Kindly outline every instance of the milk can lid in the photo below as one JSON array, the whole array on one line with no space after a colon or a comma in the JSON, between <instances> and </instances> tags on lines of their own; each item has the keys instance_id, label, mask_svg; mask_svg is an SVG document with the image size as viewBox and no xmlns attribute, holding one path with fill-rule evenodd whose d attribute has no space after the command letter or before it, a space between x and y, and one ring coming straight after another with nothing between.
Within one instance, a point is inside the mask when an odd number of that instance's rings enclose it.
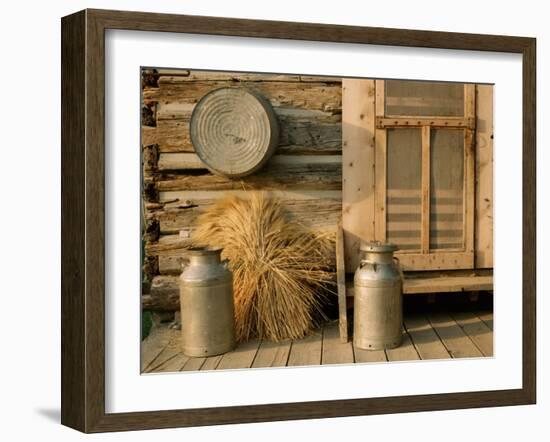
<instances>
[{"instance_id":1,"label":"milk can lid","mask_svg":"<svg viewBox=\"0 0 550 442\"><path fill-rule=\"evenodd\" d=\"M386 253L398 251L398 247L396 245L389 243L383 243L379 241L372 241L361 244L360 249L361 251L370 252Z\"/></svg>"}]
</instances>

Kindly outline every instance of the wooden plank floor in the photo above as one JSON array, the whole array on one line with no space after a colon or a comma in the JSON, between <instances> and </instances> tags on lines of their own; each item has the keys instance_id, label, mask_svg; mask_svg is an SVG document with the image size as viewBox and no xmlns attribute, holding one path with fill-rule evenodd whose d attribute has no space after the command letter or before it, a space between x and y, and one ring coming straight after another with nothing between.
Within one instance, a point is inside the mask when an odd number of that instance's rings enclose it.
<instances>
[{"instance_id":1,"label":"wooden plank floor","mask_svg":"<svg viewBox=\"0 0 550 442\"><path fill-rule=\"evenodd\" d=\"M341 343L339 339L338 321L331 322L304 339L277 343L255 340L240 344L236 349L223 355L204 358L189 358L180 351L180 331L162 327L155 328L148 338L142 342L142 372L148 373L219 370L251 368L385 362L473 357L489 357L493 355L493 314L489 311L406 316L404 322L403 344L399 348L383 351L369 351L355 348L351 342Z\"/></svg>"}]
</instances>

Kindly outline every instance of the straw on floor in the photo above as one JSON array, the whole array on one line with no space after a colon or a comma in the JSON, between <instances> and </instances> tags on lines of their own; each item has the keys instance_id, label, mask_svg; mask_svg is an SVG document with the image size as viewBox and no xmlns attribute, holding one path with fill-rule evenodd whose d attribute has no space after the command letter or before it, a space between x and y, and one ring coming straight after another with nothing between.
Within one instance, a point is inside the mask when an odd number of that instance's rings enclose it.
<instances>
[{"instance_id":1,"label":"straw on floor","mask_svg":"<svg viewBox=\"0 0 550 442\"><path fill-rule=\"evenodd\" d=\"M297 220L290 219L282 201L260 192L256 193L245 199L234 196L227 196L198 218L198 228L194 236L195 241L202 245L223 247L223 257L228 259L234 276L234 288L236 331L237 340L244 341L254 337L276 341L303 338L324 318L321 308L329 292L328 288L334 280L334 274L329 267L333 250L333 241L328 235L314 234Z\"/></svg>"}]
</instances>

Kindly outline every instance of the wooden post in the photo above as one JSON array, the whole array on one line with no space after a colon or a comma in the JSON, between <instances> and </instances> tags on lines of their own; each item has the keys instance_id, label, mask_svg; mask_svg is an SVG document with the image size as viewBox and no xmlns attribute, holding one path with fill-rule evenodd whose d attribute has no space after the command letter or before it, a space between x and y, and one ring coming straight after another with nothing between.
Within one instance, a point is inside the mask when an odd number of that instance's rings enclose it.
<instances>
[{"instance_id":1,"label":"wooden post","mask_svg":"<svg viewBox=\"0 0 550 442\"><path fill-rule=\"evenodd\" d=\"M476 124L475 157L476 192L475 205L475 268L493 268L493 262L493 85L476 85Z\"/></svg>"},{"instance_id":2,"label":"wooden post","mask_svg":"<svg viewBox=\"0 0 550 442\"><path fill-rule=\"evenodd\" d=\"M422 126L422 174L421 185L422 191L421 214L421 252L425 254L429 253L430 245L430 126Z\"/></svg>"},{"instance_id":3,"label":"wooden post","mask_svg":"<svg viewBox=\"0 0 550 442\"><path fill-rule=\"evenodd\" d=\"M353 272L358 265L360 252L359 248L362 241L368 241L374 239L374 222L375 204L374 186L375 182L374 167L375 84L374 80L343 79L342 86L342 127L343 145L342 149L343 203L342 209L343 213L342 225L345 239L345 268Z\"/></svg>"},{"instance_id":4,"label":"wooden post","mask_svg":"<svg viewBox=\"0 0 550 442\"><path fill-rule=\"evenodd\" d=\"M337 281L338 296L339 316L339 327L340 341L345 344L348 340L348 325L347 316L346 293L346 278L344 252L344 237L342 224L342 220L339 221L337 230L336 245L336 259Z\"/></svg>"},{"instance_id":5,"label":"wooden post","mask_svg":"<svg viewBox=\"0 0 550 442\"><path fill-rule=\"evenodd\" d=\"M464 227L465 247L465 251L473 255L474 251L474 237L475 205L475 129L465 129L465 168L464 173L465 183L464 187L465 219ZM464 86L465 104L465 117L475 122L475 84L467 84Z\"/></svg>"},{"instance_id":6,"label":"wooden post","mask_svg":"<svg viewBox=\"0 0 550 442\"><path fill-rule=\"evenodd\" d=\"M375 150L375 220L375 239L384 242L386 239L386 223L387 219L386 212L387 174L387 134L386 129L376 129L375 134L375 141L376 145ZM385 80L376 80L376 100L375 111L376 117L383 117L385 114Z\"/></svg>"}]
</instances>

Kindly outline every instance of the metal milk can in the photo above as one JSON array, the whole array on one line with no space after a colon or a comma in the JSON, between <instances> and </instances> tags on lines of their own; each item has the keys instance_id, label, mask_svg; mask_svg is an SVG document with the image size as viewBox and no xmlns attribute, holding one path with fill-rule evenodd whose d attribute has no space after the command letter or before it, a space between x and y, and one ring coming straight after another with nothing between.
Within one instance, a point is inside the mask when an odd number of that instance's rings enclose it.
<instances>
[{"instance_id":1,"label":"metal milk can","mask_svg":"<svg viewBox=\"0 0 550 442\"><path fill-rule=\"evenodd\" d=\"M356 347L368 350L376 350L394 348L400 345L402 340L402 278L397 259L393 257L393 253L398 248L394 245L376 241L363 244L361 248L365 255L355 273L354 280L355 293L354 298L354 329L353 342Z\"/></svg>"},{"instance_id":2,"label":"metal milk can","mask_svg":"<svg viewBox=\"0 0 550 442\"><path fill-rule=\"evenodd\" d=\"M221 248L214 249L206 248L195 248L189 250L187 254L189 261L185 264L179 281L180 289L180 300L183 353L188 356L199 357L218 355L232 350L235 346L234 303L233 296L232 273L227 267L227 262L221 262Z\"/></svg>"}]
</instances>

